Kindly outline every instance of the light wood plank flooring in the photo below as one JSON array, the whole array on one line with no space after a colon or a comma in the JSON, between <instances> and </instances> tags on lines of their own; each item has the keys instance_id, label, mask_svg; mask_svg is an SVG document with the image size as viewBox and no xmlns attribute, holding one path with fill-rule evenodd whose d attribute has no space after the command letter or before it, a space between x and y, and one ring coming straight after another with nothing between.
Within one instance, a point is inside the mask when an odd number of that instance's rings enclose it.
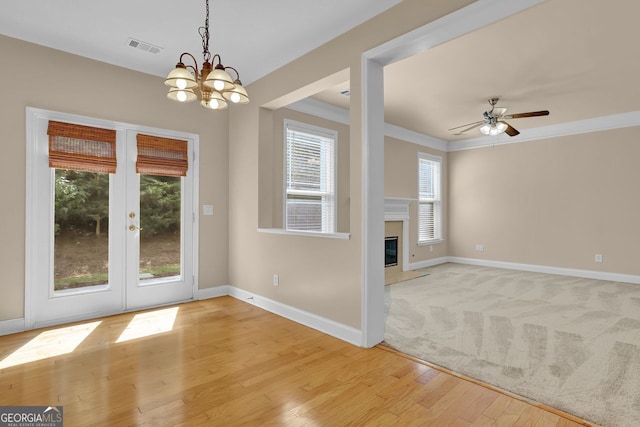
<instances>
[{"instance_id":1,"label":"light wood plank flooring","mask_svg":"<svg viewBox=\"0 0 640 427\"><path fill-rule=\"evenodd\" d=\"M63 405L65 426L284 425L307 425L330 426L356 425L511 426L579 426L579 422L441 371L384 348L361 349L230 297L224 297L142 312L123 314L91 321L0 337L0 405ZM51 352L65 353L51 356Z\"/></svg>"}]
</instances>

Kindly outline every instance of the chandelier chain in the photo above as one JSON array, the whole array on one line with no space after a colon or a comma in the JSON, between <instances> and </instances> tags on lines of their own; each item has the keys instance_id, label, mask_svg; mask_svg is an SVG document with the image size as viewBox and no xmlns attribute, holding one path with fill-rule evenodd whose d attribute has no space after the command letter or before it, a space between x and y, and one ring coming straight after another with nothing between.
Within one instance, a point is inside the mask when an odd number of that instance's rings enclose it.
<instances>
[{"instance_id":1,"label":"chandelier chain","mask_svg":"<svg viewBox=\"0 0 640 427\"><path fill-rule=\"evenodd\" d=\"M202 39L203 53L204 60L209 63L211 59L211 54L209 50L209 41L210 37L209 30L209 2L210 1L206 0L206 9L205 26L199 28L199 33Z\"/></svg>"}]
</instances>

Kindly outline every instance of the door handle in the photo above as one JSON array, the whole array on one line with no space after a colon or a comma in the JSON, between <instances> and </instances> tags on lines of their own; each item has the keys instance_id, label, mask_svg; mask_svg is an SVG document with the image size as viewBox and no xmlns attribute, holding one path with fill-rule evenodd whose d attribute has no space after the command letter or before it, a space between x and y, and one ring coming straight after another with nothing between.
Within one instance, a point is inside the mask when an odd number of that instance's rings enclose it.
<instances>
[{"instance_id":1,"label":"door handle","mask_svg":"<svg viewBox=\"0 0 640 427\"><path fill-rule=\"evenodd\" d=\"M137 225L132 224L129 226L129 230L131 231L142 230L142 228L135 226Z\"/></svg>"}]
</instances>

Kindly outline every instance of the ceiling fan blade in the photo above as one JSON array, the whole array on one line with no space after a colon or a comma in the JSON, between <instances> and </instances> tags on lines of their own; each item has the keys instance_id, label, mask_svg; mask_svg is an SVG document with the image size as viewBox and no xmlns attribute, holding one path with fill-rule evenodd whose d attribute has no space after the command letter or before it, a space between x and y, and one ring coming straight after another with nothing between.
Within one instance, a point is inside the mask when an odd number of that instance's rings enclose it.
<instances>
[{"instance_id":1,"label":"ceiling fan blade","mask_svg":"<svg viewBox=\"0 0 640 427\"><path fill-rule=\"evenodd\" d=\"M458 126L448 129L448 131L450 131L465 127L474 125L484 123L484 120L479 120L481 121L478 121L470 123L463 125ZM463 130L462 132L464 132Z\"/></svg>"},{"instance_id":2,"label":"ceiling fan blade","mask_svg":"<svg viewBox=\"0 0 640 427\"><path fill-rule=\"evenodd\" d=\"M513 137L519 134L520 132L507 123L505 122L501 122L507 125L505 132L507 134L511 137Z\"/></svg>"},{"instance_id":3,"label":"ceiling fan blade","mask_svg":"<svg viewBox=\"0 0 640 427\"><path fill-rule=\"evenodd\" d=\"M550 114L548 110L541 110L543 111L538 111L523 113L510 114L510 115L503 116L504 119L511 119L522 118L531 117L542 116L546 116Z\"/></svg>"},{"instance_id":4,"label":"ceiling fan blade","mask_svg":"<svg viewBox=\"0 0 640 427\"><path fill-rule=\"evenodd\" d=\"M479 127L485 123L484 119L483 121L478 122L469 127L466 128L455 133L454 135L461 135L466 132L475 128Z\"/></svg>"}]
</instances>

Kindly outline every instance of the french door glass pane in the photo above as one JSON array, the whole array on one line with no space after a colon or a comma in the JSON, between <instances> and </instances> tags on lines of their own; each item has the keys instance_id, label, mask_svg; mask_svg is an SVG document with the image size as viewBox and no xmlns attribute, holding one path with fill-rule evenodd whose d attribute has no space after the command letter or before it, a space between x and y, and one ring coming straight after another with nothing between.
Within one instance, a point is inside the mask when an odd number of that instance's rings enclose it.
<instances>
[{"instance_id":1,"label":"french door glass pane","mask_svg":"<svg viewBox=\"0 0 640 427\"><path fill-rule=\"evenodd\" d=\"M55 201L54 214L55 222L54 255L54 291L108 284L108 254L109 174L60 169L55 169Z\"/></svg>"},{"instance_id":2,"label":"french door glass pane","mask_svg":"<svg viewBox=\"0 0 640 427\"><path fill-rule=\"evenodd\" d=\"M181 275L181 177L146 175L140 175L140 253L139 276L140 281L144 281Z\"/></svg>"}]
</instances>

